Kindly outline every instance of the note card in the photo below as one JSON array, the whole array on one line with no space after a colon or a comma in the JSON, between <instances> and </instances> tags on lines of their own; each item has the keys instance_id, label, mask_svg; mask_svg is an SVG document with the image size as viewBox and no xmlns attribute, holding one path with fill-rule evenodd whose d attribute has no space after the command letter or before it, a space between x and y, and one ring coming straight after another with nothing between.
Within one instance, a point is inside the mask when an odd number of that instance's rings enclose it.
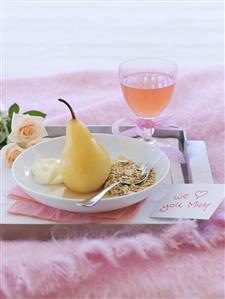
<instances>
[{"instance_id":1,"label":"note card","mask_svg":"<svg viewBox=\"0 0 225 299\"><path fill-rule=\"evenodd\" d=\"M166 195L157 203L155 208L149 217L154 218L172 218L195 219L208 219L212 216L216 209L225 197L225 184L176 184L168 187L168 191Z\"/></svg>"}]
</instances>

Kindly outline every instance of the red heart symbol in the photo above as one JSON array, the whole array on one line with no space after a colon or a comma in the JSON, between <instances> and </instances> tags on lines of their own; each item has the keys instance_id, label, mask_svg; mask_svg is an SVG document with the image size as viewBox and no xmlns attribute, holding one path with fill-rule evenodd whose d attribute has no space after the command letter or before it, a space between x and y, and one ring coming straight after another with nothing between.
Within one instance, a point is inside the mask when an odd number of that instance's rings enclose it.
<instances>
[{"instance_id":1,"label":"red heart symbol","mask_svg":"<svg viewBox=\"0 0 225 299\"><path fill-rule=\"evenodd\" d=\"M199 191L201 190L195 192L196 199L200 198L201 197L206 195L207 193L208 195L208 191L204 190L205 191Z\"/></svg>"}]
</instances>

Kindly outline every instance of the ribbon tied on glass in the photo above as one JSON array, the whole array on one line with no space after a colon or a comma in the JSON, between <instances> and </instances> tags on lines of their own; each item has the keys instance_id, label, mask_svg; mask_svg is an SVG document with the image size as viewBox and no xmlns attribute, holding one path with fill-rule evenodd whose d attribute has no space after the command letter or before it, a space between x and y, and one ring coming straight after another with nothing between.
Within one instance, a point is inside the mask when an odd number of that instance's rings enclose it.
<instances>
[{"instance_id":1,"label":"ribbon tied on glass","mask_svg":"<svg viewBox=\"0 0 225 299\"><path fill-rule=\"evenodd\" d=\"M112 126L112 133L115 135L120 135L130 137L134 137L141 136L144 140L149 141L154 140L153 145L157 146L171 159L179 163L185 164L185 158L183 154L180 150L173 147L168 143L162 143L158 141L152 136L154 129L159 129L178 128L174 123L172 116L160 116L153 119L144 119L138 118L134 119L130 119L123 118L116 121ZM122 131L120 127L123 123L129 124L133 127Z\"/></svg>"}]
</instances>

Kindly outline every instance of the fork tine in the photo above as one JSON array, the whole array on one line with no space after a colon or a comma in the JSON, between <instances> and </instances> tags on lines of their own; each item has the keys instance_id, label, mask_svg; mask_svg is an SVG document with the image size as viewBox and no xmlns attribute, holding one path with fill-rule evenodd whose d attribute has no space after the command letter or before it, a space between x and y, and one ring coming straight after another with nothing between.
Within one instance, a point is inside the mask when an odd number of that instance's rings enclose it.
<instances>
[{"instance_id":1,"label":"fork tine","mask_svg":"<svg viewBox=\"0 0 225 299\"><path fill-rule=\"evenodd\" d=\"M142 162L139 164L139 166L141 170L141 172L144 167L145 167L146 163Z\"/></svg>"},{"instance_id":2,"label":"fork tine","mask_svg":"<svg viewBox=\"0 0 225 299\"><path fill-rule=\"evenodd\" d=\"M143 162L140 164L142 164L141 168L140 166L142 174L146 171L147 167L148 164Z\"/></svg>"},{"instance_id":3,"label":"fork tine","mask_svg":"<svg viewBox=\"0 0 225 299\"><path fill-rule=\"evenodd\" d=\"M142 175L148 172L150 172L148 171L152 168L151 167L148 163L146 163L144 168L142 172Z\"/></svg>"}]
</instances>

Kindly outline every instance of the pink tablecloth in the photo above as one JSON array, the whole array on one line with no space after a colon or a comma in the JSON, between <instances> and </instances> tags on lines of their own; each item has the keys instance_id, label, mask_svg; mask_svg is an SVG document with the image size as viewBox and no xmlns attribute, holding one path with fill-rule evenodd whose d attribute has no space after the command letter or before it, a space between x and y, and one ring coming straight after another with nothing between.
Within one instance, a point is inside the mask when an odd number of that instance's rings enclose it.
<instances>
[{"instance_id":1,"label":"pink tablecloth","mask_svg":"<svg viewBox=\"0 0 225 299\"><path fill-rule=\"evenodd\" d=\"M158 230L148 226L128 226L111 228L111 233L99 232L96 227L90 226L80 232L78 227L74 228L73 238L69 240L52 240L47 242L29 241L2 242L3 266L0 274L2 298L44 299L51 298L71 298L82 299L86 298L149 299L180 298L185 299L204 298L223 299L225 294L224 285L224 265L225 223L223 205L209 222L202 222L197 226L191 223L182 223L169 227L162 227ZM118 118L132 115L121 98L121 94L116 74L109 72L88 72L88 71L61 75L49 78L10 80L3 82L3 95L4 103L8 106L16 101L20 105L22 110L29 109L40 109L48 113L47 124L65 124L70 116L66 108L56 101L60 97L64 98L71 102L80 118L88 124L110 124ZM216 182L224 182L224 74L222 68L186 74L179 78L173 100L167 110L168 114L173 113L179 125L185 128L190 138L201 139L206 141L214 178Z\"/></svg>"}]
</instances>

